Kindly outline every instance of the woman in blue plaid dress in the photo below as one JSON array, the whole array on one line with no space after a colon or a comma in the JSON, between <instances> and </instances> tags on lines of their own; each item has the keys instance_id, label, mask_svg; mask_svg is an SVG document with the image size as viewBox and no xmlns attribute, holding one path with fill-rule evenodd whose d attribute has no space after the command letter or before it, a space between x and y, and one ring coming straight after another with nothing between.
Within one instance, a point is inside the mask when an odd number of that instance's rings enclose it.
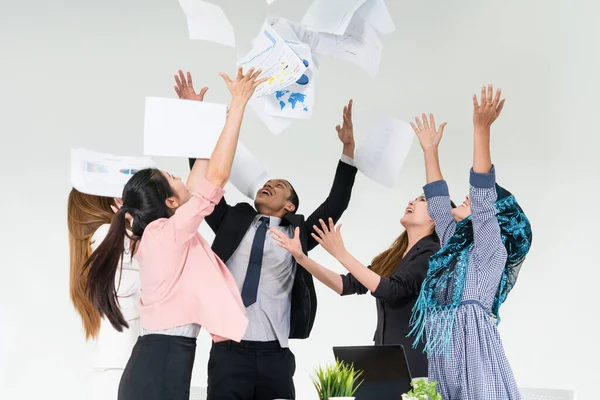
<instances>
[{"instance_id":1,"label":"woman in blue plaid dress","mask_svg":"<svg viewBox=\"0 0 600 400\"><path fill-rule=\"evenodd\" d=\"M493 97L493 87L482 88L481 103L474 95L474 161L470 177L470 194L460 206L453 209L450 203L448 187L441 174L437 150L445 124L436 129L433 114L412 124L424 151L428 184L424 188L430 215L434 221L443 248L430 259L429 269L413 314L413 333L420 339L427 338L426 349L429 361L429 378L438 382L438 389L444 400L520 400L520 394L497 329L498 310L514 283L521 264L530 247L531 233L529 222L511 194L495 183L495 172L490 155L490 127L502 110L504 103L499 89Z\"/></svg>"}]
</instances>

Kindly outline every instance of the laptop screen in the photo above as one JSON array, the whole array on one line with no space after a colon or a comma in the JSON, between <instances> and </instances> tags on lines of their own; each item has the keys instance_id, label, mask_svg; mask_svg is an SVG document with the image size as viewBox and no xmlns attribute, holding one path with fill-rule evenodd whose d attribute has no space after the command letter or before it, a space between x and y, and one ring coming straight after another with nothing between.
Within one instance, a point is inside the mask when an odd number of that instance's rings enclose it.
<instances>
[{"instance_id":1,"label":"laptop screen","mask_svg":"<svg viewBox=\"0 0 600 400\"><path fill-rule=\"evenodd\" d=\"M333 351L336 359L353 365L355 369L363 371L359 380L363 380L355 394L356 400L369 400L373 399L384 400L399 400L402 394L410 391L411 375L402 345L387 345L385 346L364 346L334 347Z\"/></svg>"}]
</instances>

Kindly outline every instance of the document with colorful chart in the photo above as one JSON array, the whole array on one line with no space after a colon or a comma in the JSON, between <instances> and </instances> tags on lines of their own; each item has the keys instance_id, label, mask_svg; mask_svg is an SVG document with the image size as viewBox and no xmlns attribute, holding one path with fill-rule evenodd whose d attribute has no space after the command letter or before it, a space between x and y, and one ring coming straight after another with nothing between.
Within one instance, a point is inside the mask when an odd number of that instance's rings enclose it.
<instances>
[{"instance_id":1,"label":"document with colorful chart","mask_svg":"<svg viewBox=\"0 0 600 400\"><path fill-rule=\"evenodd\" d=\"M154 163L151 157L142 157L120 156L83 149L71 149L71 181L74 188L83 193L93 195L119 198L122 196L123 188L130 178L139 170L147 168L154 167Z\"/></svg>"},{"instance_id":2,"label":"document with colorful chart","mask_svg":"<svg viewBox=\"0 0 600 400\"><path fill-rule=\"evenodd\" d=\"M271 94L288 86L302 77L307 68L302 60L266 21L261 28L261 32L254 42L254 48L237 64L243 67L244 73L253 67L262 70L261 77L269 77L270 79L256 88L254 96L258 97Z\"/></svg>"}]
</instances>

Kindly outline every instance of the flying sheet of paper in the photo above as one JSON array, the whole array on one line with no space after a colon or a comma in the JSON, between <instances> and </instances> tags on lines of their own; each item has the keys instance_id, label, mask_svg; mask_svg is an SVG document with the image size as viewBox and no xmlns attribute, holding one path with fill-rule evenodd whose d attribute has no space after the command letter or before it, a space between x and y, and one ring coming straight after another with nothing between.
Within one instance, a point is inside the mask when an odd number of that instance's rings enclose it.
<instances>
[{"instance_id":1,"label":"flying sheet of paper","mask_svg":"<svg viewBox=\"0 0 600 400\"><path fill-rule=\"evenodd\" d=\"M291 48L296 48L299 56L307 62L308 66L304 75L309 82L303 85L294 83L278 91L271 95L265 96L265 110L267 114L278 117L301 119L310 119L315 105L315 83L318 73L318 69L314 65L310 50L306 44L297 42L296 44L290 44Z\"/></svg>"},{"instance_id":2,"label":"flying sheet of paper","mask_svg":"<svg viewBox=\"0 0 600 400\"><path fill-rule=\"evenodd\" d=\"M213 150L224 126L227 113L227 106L223 104L217 104L205 102L167 98L147 97L145 109L144 140L144 155L202 158L210 158Z\"/></svg>"},{"instance_id":3,"label":"flying sheet of paper","mask_svg":"<svg viewBox=\"0 0 600 400\"><path fill-rule=\"evenodd\" d=\"M383 45L376 30L362 18L353 18L345 34L340 36L322 33L319 38L316 53L320 55L325 55L354 63L365 70L371 77L375 77L378 72L383 50Z\"/></svg>"},{"instance_id":4,"label":"flying sheet of paper","mask_svg":"<svg viewBox=\"0 0 600 400\"><path fill-rule=\"evenodd\" d=\"M302 75L306 69L302 61L296 54L275 31L269 24L265 22L262 27L259 35L255 40L252 50L241 60L237 63L246 71L250 68L262 69L262 73L260 77L269 77L270 79L257 87L254 94L255 98L273 93L298 80Z\"/></svg>"},{"instance_id":5,"label":"flying sheet of paper","mask_svg":"<svg viewBox=\"0 0 600 400\"><path fill-rule=\"evenodd\" d=\"M355 160L357 168L364 174L375 181L387 187L392 187L396 181L409 151L415 136L410 124L394 118L383 116L377 116L370 121L367 132L366 139L357 147L355 155Z\"/></svg>"},{"instance_id":6,"label":"flying sheet of paper","mask_svg":"<svg viewBox=\"0 0 600 400\"><path fill-rule=\"evenodd\" d=\"M288 20L285 20L292 29L299 41L304 43L308 45L312 52L315 52L318 46L319 39L320 37L318 32L312 31L304 27L300 24L294 23Z\"/></svg>"},{"instance_id":7,"label":"flying sheet of paper","mask_svg":"<svg viewBox=\"0 0 600 400\"><path fill-rule=\"evenodd\" d=\"M154 163L152 159L148 157L140 157L120 156L83 149L71 149L71 181L74 188L83 193L100 196L121 198L124 186L136 171L146 168L154 167Z\"/></svg>"},{"instance_id":8,"label":"flying sheet of paper","mask_svg":"<svg viewBox=\"0 0 600 400\"><path fill-rule=\"evenodd\" d=\"M307 68L303 76L309 83L302 84L294 83L270 95L265 96L265 112L270 115L278 117L302 119L308 119L311 117L315 98L315 81L318 70L314 63L310 47L306 44L300 41L291 26L287 20L279 17L268 17L267 22L280 36L305 64Z\"/></svg>"},{"instance_id":9,"label":"flying sheet of paper","mask_svg":"<svg viewBox=\"0 0 600 400\"><path fill-rule=\"evenodd\" d=\"M269 5L273 3L275 0L266 0L267 4L269 4Z\"/></svg>"},{"instance_id":10,"label":"flying sheet of paper","mask_svg":"<svg viewBox=\"0 0 600 400\"><path fill-rule=\"evenodd\" d=\"M386 35L390 34L396 30L396 28L384 0L369 0L359 8L354 17L360 17L364 19L382 35Z\"/></svg>"},{"instance_id":11,"label":"flying sheet of paper","mask_svg":"<svg viewBox=\"0 0 600 400\"><path fill-rule=\"evenodd\" d=\"M301 22L305 27L313 31L327 33L336 35L340 35L344 34L354 14L367 0L315 0L309 8Z\"/></svg>"},{"instance_id":12,"label":"flying sheet of paper","mask_svg":"<svg viewBox=\"0 0 600 400\"><path fill-rule=\"evenodd\" d=\"M313 82L306 85L294 84L275 92L273 95L265 96L265 112L270 115L278 117L301 119L311 119L315 101L315 86Z\"/></svg>"},{"instance_id":13,"label":"flying sheet of paper","mask_svg":"<svg viewBox=\"0 0 600 400\"><path fill-rule=\"evenodd\" d=\"M211 3L200 0L179 0L180 5L186 16L187 20L189 35L189 39L210 41L230 46L235 48L235 39L233 27L220 7Z\"/></svg>"},{"instance_id":14,"label":"flying sheet of paper","mask_svg":"<svg viewBox=\"0 0 600 400\"><path fill-rule=\"evenodd\" d=\"M269 16L267 19L267 23L271 25L276 32L280 35L298 56L302 59L309 60L310 63L309 70L313 67L318 68L318 60L315 59L313 52L316 48L316 43L318 40L318 33L309 31L294 23L284 18L279 17ZM304 40L301 40L298 34L300 34Z\"/></svg>"},{"instance_id":15,"label":"flying sheet of paper","mask_svg":"<svg viewBox=\"0 0 600 400\"><path fill-rule=\"evenodd\" d=\"M274 135L278 135L294 123L294 119L279 117L274 116L269 114L265 111L266 107L266 96L257 98L253 98L249 101L248 106L265 125Z\"/></svg>"},{"instance_id":16,"label":"flying sheet of paper","mask_svg":"<svg viewBox=\"0 0 600 400\"><path fill-rule=\"evenodd\" d=\"M241 193L254 200L257 190L263 186L267 179L268 174L266 170L245 146L239 141L237 148L231 171L230 181Z\"/></svg>"}]
</instances>

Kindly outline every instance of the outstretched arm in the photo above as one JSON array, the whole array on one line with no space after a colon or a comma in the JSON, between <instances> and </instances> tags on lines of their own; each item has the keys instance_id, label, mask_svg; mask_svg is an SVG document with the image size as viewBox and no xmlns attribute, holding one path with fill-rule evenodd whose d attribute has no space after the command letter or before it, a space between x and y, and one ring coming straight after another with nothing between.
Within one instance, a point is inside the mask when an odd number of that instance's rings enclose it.
<instances>
[{"instance_id":1,"label":"outstretched arm","mask_svg":"<svg viewBox=\"0 0 600 400\"><path fill-rule=\"evenodd\" d=\"M202 88L199 93L196 93L193 85L192 74L188 71L186 75L180 69L174 77L176 84L174 87L177 96L181 99L196 101L203 101L206 93L209 87ZM215 206L213 211L205 217L206 221L215 234L230 207L226 202L224 196ZM189 158L190 173L188 177L188 187L193 182L205 176L209 160L207 159L199 159Z\"/></svg>"},{"instance_id":2,"label":"outstretched arm","mask_svg":"<svg viewBox=\"0 0 600 400\"><path fill-rule=\"evenodd\" d=\"M305 268L308 272L321 282L334 291L339 294L342 294L343 289L342 278L340 275L322 266L304 254L302 248L299 238L299 228L295 227L294 238L289 238L282 232L274 228L269 229L278 245L290 252L298 264Z\"/></svg>"},{"instance_id":3,"label":"outstretched arm","mask_svg":"<svg viewBox=\"0 0 600 400\"><path fill-rule=\"evenodd\" d=\"M333 219L329 217L327 225L323 220L319 220L319 226L313 226L314 233L311 234L314 240L323 248L339 261L350 273L357 280L370 291L374 293L380 284L382 278L355 258L346 250L340 230L341 225L335 226Z\"/></svg>"},{"instance_id":4,"label":"outstretched arm","mask_svg":"<svg viewBox=\"0 0 600 400\"><path fill-rule=\"evenodd\" d=\"M317 234L312 234L320 245L340 262L350 272L351 280L346 279L351 283L353 279L357 281L374 296L390 304L395 304L404 299L419 293L421 285L426 275L428 268L428 259L434 253L434 249L425 249L400 270L395 272L389 277L382 277L353 257L345 248L340 230L341 225L335 226L332 219L329 219L328 224L321 220L320 227L315 227ZM364 293L359 285L353 284L355 292L360 294ZM346 292L349 285L345 283L343 292Z\"/></svg>"},{"instance_id":5,"label":"outstretched arm","mask_svg":"<svg viewBox=\"0 0 600 400\"><path fill-rule=\"evenodd\" d=\"M232 99L225 125L209 160L204 177L209 181L219 186L223 187L229 179L232 165L239 137L240 130L245 108L256 87L267 79L257 79L262 70L255 71L252 67L245 76L239 66L237 75L233 81L225 73L221 73L232 95ZM196 172L195 168L200 168L195 165L192 169L191 175L198 174L202 172Z\"/></svg>"},{"instance_id":6,"label":"outstretched arm","mask_svg":"<svg viewBox=\"0 0 600 400\"><path fill-rule=\"evenodd\" d=\"M205 171L200 163L194 165L187 182L187 189L192 195L190 200L177 209L175 213L168 221L167 226L177 243L185 243L196 235L199 226L206 216L212 213L216 205L220 203L223 195L223 187L228 180L237 145L242 120L246 105L254 90L263 81L257 79L260 72L249 71L247 75L243 75L240 67L236 78L232 81L225 73L221 74L232 94L231 107L224 127L214 149Z\"/></svg>"},{"instance_id":7,"label":"outstretched arm","mask_svg":"<svg viewBox=\"0 0 600 400\"><path fill-rule=\"evenodd\" d=\"M473 117L474 129L474 139L473 166L470 179L470 196L474 235L474 250L478 257L484 258L488 261L490 257L499 258L498 266L503 267L506 251L501 238L500 229L496 216L495 202L497 201L495 170L492 164L490 146L491 126L501 113L505 101L501 97L500 88L493 97L493 85L488 85L487 89L482 86L481 98L478 102L477 95L473 95L474 111ZM486 261L485 265L490 265Z\"/></svg>"},{"instance_id":8,"label":"outstretched arm","mask_svg":"<svg viewBox=\"0 0 600 400\"><path fill-rule=\"evenodd\" d=\"M442 123L437 130L434 116L430 113L429 120L425 114L422 114L422 121L417 117L411 125L417 136L423 151L425 160L426 174L427 184L423 187L428 204L428 211L435 224L436 232L443 246L446 242L455 232L456 224L451 212L452 210L447 183L443 179L439 161L438 149L446 123Z\"/></svg>"},{"instance_id":9,"label":"outstretched arm","mask_svg":"<svg viewBox=\"0 0 600 400\"><path fill-rule=\"evenodd\" d=\"M355 142L354 138L352 117L353 99L343 108L343 124L335 126L339 138L343 145L343 151L341 159L338 165L333 184L328 197L307 219L305 223L305 227L309 233L314 233L313 226L321 219L333 218L336 223L339 220L349 204L356 174L358 170L354 165L354 160ZM308 250L312 250L317 244L313 237L309 235L308 240Z\"/></svg>"}]
</instances>

